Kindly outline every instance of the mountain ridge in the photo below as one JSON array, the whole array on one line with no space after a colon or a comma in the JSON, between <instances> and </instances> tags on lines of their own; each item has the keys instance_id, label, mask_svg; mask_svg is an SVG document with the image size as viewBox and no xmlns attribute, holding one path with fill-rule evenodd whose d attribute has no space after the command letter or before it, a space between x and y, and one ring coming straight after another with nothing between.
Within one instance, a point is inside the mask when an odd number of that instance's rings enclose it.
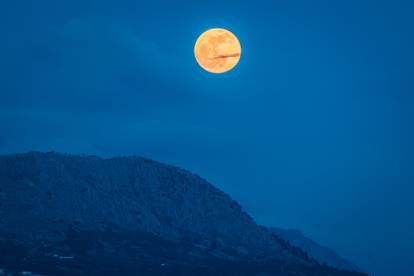
<instances>
[{"instance_id":1,"label":"mountain ridge","mask_svg":"<svg viewBox=\"0 0 414 276\"><path fill-rule=\"evenodd\" d=\"M150 250L156 260L169 259L175 266L194 260L199 263L215 260L215 264L231 261L245 264L250 262L254 267L267 264L277 270L291 266L318 271L324 269L309 258L300 250L293 247L281 240L265 228L260 226L229 196L209 183L204 179L181 168L163 164L150 159L136 156L128 157L101 158L96 156L77 156L68 154L31 152L24 154L0 155L0 197L2 201L0 208L0 242L16 242L34 250L36 258L45 258L65 247L72 254L80 251L72 246L78 243L83 246L78 240L84 240L88 233L96 233L91 239L96 241L86 250L80 250L83 259L89 258L92 253L99 254L98 245L108 249L101 252L132 251L124 256L128 259L139 257L141 261L149 254L146 250ZM133 249L120 246L115 233L124 233ZM157 253L149 249L148 242L166 254L163 258ZM108 242L109 237L117 242L112 243ZM67 238L74 236L83 238L71 239ZM108 252L105 256L114 257ZM136 237L134 233L143 233ZM36 251L31 247L36 244Z\"/></svg>"}]
</instances>

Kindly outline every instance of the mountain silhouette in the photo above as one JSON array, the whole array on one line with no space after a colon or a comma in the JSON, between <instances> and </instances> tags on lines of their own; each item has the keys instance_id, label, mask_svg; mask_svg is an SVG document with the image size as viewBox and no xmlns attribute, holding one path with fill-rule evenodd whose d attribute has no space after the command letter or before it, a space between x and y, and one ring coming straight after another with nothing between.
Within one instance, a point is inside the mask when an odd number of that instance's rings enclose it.
<instances>
[{"instance_id":1,"label":"mountain silhouette","mask_svg":"<svg viewBox=\"0 0 414 276\"><path fill-rule=\"evenodd\" d=\"M94 156L75 156L66 154L29 152L31 153L0 156L0 270L16 276L24 272L42 275L366 275L361 273L335 269L318 263L301 250L291 245L264 227L258 226L250 216L230 197L201 178L185 170L140 157L124 157L105 159Z\"/></svg>"},{"instance_id":2,"label":"mountain silhouette","mask_svg":"<svg viewBox=\"0 0 414 276\"><path fill-rule=\"evenodd\" d=\"M360 269L355 265L351 262L342 257L330 248L322 246L313 240L305 236L301 231L293 229L285 229L274 227L269 227L269 230L274 233L281 238L289 242L290 244L299 248L306 252L310 257L318 261L319 263L328 265L334 267L347 270L359 271Z\"/></svg>"}]
</instances>

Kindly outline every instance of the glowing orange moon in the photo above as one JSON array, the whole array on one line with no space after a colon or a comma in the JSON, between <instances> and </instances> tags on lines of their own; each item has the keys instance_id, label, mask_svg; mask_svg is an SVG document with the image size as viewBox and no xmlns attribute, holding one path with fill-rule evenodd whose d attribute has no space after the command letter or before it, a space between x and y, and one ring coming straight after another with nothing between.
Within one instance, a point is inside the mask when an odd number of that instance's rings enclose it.
<instances>
[{"instance_id":1,"label":"glowing orange moon","mask_svg":"<svg viewBox=\"0 0 414 276\"><path fill-rule=\"evenodd\" d=\"M236 36L231 32L225 29L215 28L202 33L197 40L194 47L194 55L199 65L208 72L217 74L227 72L236 66L240 59L241 55L241 48L240 43Z\"/></svg>"}]
</instances>

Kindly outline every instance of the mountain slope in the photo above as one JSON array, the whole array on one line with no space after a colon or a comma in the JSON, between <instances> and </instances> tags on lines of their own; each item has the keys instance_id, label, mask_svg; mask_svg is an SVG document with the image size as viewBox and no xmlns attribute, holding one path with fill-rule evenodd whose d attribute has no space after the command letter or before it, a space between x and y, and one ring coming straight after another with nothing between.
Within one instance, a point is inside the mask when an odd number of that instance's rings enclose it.
<instances>
[{"instance_id":1,"label":"mountain slope","mask_svg":"<svg viewBox=\"0 0 414 276\"><path fill-rule=\"evenodd\" d=\"M266 229L257 225L230 197L201 178L184 170L139 157L129 157L106 159L90 156L75 156L52 153L39 153L33 152L28 154L0 156L0 255L11 257L3 260L4 264L13 269L19 269L19 265L24 265L52 275L70 271L68 275L94 275L88 269L109 266L104 274L118 274L119 266L140 270L142 275L149 268L148 275L155 275L156 268L160 275L166 275L164 269L198 271L197 274L213 275L237 262L237 267L250 266L253 274L258 271L308 271L306 275L326 275L320 271L332 271L315 263L301 252L287 245ZM190 275L186 272L181 274L173 272L167 275ZM328 275L339 275L337 270ZM72 271L73 267L77 267L79 271ZM59 272L49 272L52 268ZM74 258L62 258L67 255ZM99 263L105 258L104 264Z\"/></svg>"},{"instance_id":2,"label":"mountain slope","mask_svg":"<svg viewBox=\"0 0 414 276\"><path fill-rule=\"evenodd\" d=\"M319 263L342 269L350 270L359 271L358 267L347 260L338 255L336 252L329 248L322 246L318 244L314 241L303 235L302 231L296 230L285 229L273 227L269 227L269 230L274 233L282 239L286 240L294 246L300 248L304 251L311 257L318 261Z\"/></svg>"}]
</instances>

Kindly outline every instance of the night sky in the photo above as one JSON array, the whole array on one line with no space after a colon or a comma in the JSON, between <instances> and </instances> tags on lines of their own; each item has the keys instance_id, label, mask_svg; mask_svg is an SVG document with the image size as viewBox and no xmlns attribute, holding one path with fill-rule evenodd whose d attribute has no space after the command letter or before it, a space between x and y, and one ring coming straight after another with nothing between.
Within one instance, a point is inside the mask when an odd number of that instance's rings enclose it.
<instances>
[{"instance_id":1,"label":"night sky","mask_svg":"<svg viewBox=\"0 0 414 276\"><path fill-rule=\"evenodd\" d=\"M202 176L236 199L260 224L299 229L318 242L332 248L367 271L382 276L414 276L414 68L414 3L410 1L281 1L146 1L25 0L0 2L0 153L26 152L31 150L94 154L106 157L125 155L140 155L188 169ZM226 27L239 37L243 51L239 65L227 74L217 75L206 73L196 64L192 48L199 34L212 27Z\"/></svg>"}]
</instances>

